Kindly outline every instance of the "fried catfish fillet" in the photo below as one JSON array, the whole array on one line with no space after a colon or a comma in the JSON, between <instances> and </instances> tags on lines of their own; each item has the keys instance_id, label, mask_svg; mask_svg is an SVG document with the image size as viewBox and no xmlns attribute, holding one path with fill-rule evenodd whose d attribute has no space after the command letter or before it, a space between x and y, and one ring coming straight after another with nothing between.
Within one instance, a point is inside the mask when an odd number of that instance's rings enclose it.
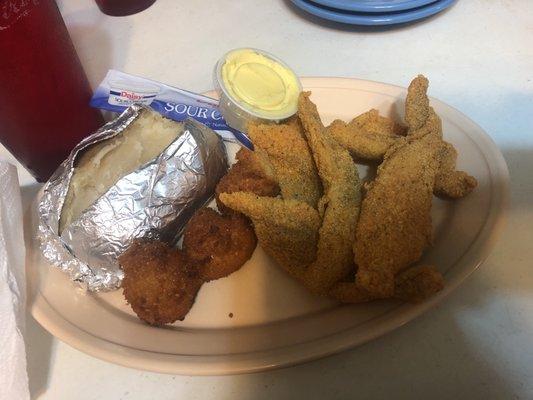
<instances>
[{"instance_id":1,"label":"fried catfish fillet","mask_svg":"<svg viewBox=\"0 0 533 400\"><path fill-rule=\"evenodd\" d=\"M371 110L353 119L349 124L339 120L335 120L328 126L327 131L340 145L349 150L352 155L361 159L379 161L392 146L399 142L406 132L406 127L392 120L379 115L378 110ZM439 156L440 164L433 191L435 195L443 198L454 199L462 198L471 192L477 185L476 179L464 172L455 170L457 157L457 152L451 144L446 143ZM427 89L427 84L422 79L414 81L411 91L413 101L406 108L405 119L411 135L420 136L435 128L432 124L440 124L440 120L434 119L434 113L429 105L429 98L423 95Z\"/></svg>"},{"instance_id":2,"label":"fried catfish fillet","mask_svg":"<svg viewBox=\"0 0 533 400\"><path fill-rule=\"evenodd\" d=\"M405 120L408 127L408 134L412 137L419 137L438 130L442 139L442 131L441 122L430 105L427 91L429 83L427 79L420 75L409 85L405 114ZM456 171L457 150L451 144L444 141L437 157L439 165L433 190L434 194L440 197L455 199L463 197L470 193L477 185L477 180L473 177L462 171Z\"/></svg>"},{"instance_id":3,"label":"fried catfish fillet","mask_svg":"<svg viewBox=\"0 0 533 400\"><path fill-rule=\"evenodd\" d=\"M434 267L408 267L419 260L423 251L431 242L432 229L431 220L431 208L433 192L453 198L461 197L469 193L476 185L475 179L460 171L455 171L456 152L452 145L442 140L442 124L432 107L427 96L428 80L422 76L418 76L409 85L406 103L405 118L408 129L408 135L391 146L385 154L383 163L379 166L376 179L368 187L367 194L363 202L354 245L355 261L358 267L354 283L341 282L330 291L331 295L343 301L358 302L381 298L395 297L410 301L420 301L443 287L443 277Z\"/></svg>"},{"instance_id":4,"label":"fried catfish fillet","mask_svg":"<svg viewBox=\"0 0 533 400\"><path fill-rule=\"evenodd\" d=\"M360 218L357 228L354 250L357 267L356 284L373 295L384 298L392 297L394 293L394 278L396 274L420 259L423 251L431 241L431 215L432 193L436 174L439 164L437 158L442 143L436 131L414 140L408 140L404 143L398 144L388 151L383 162L378 169L377 179L370 185L362 205Z\"/></svg>"},{"instance_id":5,"label":"fried catfish fillet","mask_svg":"<svg viewBox=\"0 0 533 400\"><path fill-rule=\"evenodd\" d=\"M354 156L361 159L370 160L381 160L388 149L400 138L406 133L405 127L388 118L379 115L377 110L373 109L353 119L350 123L346 123L340 120L333 121L327 128L329 135L350 152Z\"/></svg>"},{"instance_id":6,"label":"fried catfish fillet","mask_svg":"<svg viewBox=\"0 0 533 400\"><path fill-rule=\"evenodd\" d=\"M433 266L422 265L420 266L411 267L395 276L394 298L407 302L416 303L423 301L444 288L444 280L442 274ZM334 298L345 303L359 303L371 301L376 299L367 292L359 288L356 288L353 283L347 282L340 282L331 290L330 295Z\"/></svg>"},{"instance_id":7,"label":"fried catfish fillet","mask_svg":"<svg viewBox=\"0 0 533 400\"><path fill-rule=\"evenodd\" d=\"M435 181L435 185L433 190L434 194L442 198L457 199L464 197L472 191L477 185L477 180L463 171L457 171L456 169L457 151L450 143L444 142L439 156L440 166Z\"/></svg>"},{"instance_id":8,"label":"fried catfish fillet","mask_svg":"<svg viewBox=\"0 0 533 400\"><path fill-rule=\"evenodd\" d=\"M361 208L354 246L355 260L358 267L353 287L354 297L367 295L371 298L387 298L395 296L395 276L420 258L425 247L430 244L432 235L431 216L432 193L440 163L438 157L443 147L441 122L431 107L426 94L428 83L426 78L418 76L409 87L406 103L406 121L409 128L409 135L391 147L385 155L383 163L379 166L376 179L370 184Z\"/></svg>"},{"instance_id":9,"label":"fried catfish fillet","mask_svg":"<svg viewBox=\"0 0 533 400\"><path fill-rule=\"evenodd\" d=\"M359 213L361 201L361 188L357 168L349 153L328 135L321 121L315 104L309 99L310 92L300 93L298 108L298 116L304 128L305 134L321 179L324 193L319 202L319 212L322 218L315 261L307 267L304 280L304 284L313 292L323 294L338 281L343 278L353 270L353 243L355 236L355 229Z\"/></svg>"},{"instance_id":10,"label":"fried catfish fillet","mask_svg":"<svg viewBox=\"0 0 533 400\"><path fill-rule=\"evenodd\" d=\"M221 212L226 213L230 211L219 199L221 193L229 193L242 191L254 193L261 196L273 197L278 195L280 191L275 175L274 171L268 159L266 154L260 151L251 151L242 147L236 154L237 161L222 178L217 185L215 189L215 195L217 207Z\"/></svg>"},{"instance_id":11,"label":"fried catfish fillet","mask_svg":"<svg viewBox=\"0 0 533 400\"><path fill-rule=\"evenodd\" d=\"M293 276L301 280L305 267L315 260L316 256L318 236L321 220L317 211L306 203L296 200L266 197L261 197L251 193L235 192L233 193L222 193L219 198L227 207L244 214L252 220L257 237L262 248L288 272Z\"/></svg>"},{"instance_id":12,"label":"fried catfish fillet","mask_svg":"<svg viewBox=\"0 0 533 400\"><path fill-rule=\"evenodd\" d=\"M276 199L255 196L249 193L222 194L219 199L227 206L248 216L252 221L261 246L293 276L302 281L305 286L315 293L326 294L329 288L353 270L353 253L352 249L361 199L360 183L356 166L348 152L327 134L318 114L316 107L309 99L309 93L302 93L299 100L298 117L304 129L304 138L296 123L276 128L269 126L251 126L251 138L259 141L258 148L263 145L273 164L279 167L294 170L282 172L293 189L305 182L297 182L300 174L304 174L303 180L312 186L312 196L295 196L298 200L292 198ZM274 133L276 144L269 147L268 141L271 137L267 133ZM314 163L321 181L319 185L314 174ZM318 200L319 186L323 187L324 193ZM276 170L283 196L282 180ZM290 146L291 139L298 144L295 148ZM295 190L288 190L288 196L294 195ZM309 193L298 188L297 193ZM308 155L311 149L312 160Z\"/></svg>"},{"instance_id":13,"label":"fried catfish fillet","mask_svg":"<svg viewBox=\"0 0 533 400\"><path fill-rule=\"evenodd\" d=\"M292 199L305 202L316 209L322 193L321 183L307 143L303 135L301 124L296 117L288 122L283 124L267 124L251 123L248 128L248 135L252 139L256 151L261 150L266 153L275 173L276 178L280 188L282 197L286 199Z\"/></svg>"}]
</instances>

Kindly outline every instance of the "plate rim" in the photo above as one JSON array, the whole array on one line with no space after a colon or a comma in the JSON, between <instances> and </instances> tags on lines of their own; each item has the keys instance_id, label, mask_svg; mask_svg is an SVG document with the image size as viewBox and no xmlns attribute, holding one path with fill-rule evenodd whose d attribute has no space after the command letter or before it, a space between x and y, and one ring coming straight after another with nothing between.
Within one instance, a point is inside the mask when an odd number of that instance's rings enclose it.
<instances>
[{"instance_id":1,"label":"plate rim","mask_svg":"<svg viewBox=\"0 0 533 400\"><path fill-rule=\"evenodd\" d=\"M307 13L322 19L350 25L381 26L399 24L412 22L433 16L447 9L455 4L457 0L436 0L435 2L409 10L399 11L396 13L392 12L374 13L365 13L363 14L352 11L324 8L320 5L315 3L311 0L290 0L296 7Z\"/></svg>"},{"instance_id":2,"label":"plate rim","mask_svg":"<svg viewBox=\"0 0 533 400\"><path fill-rule=\"evenodd\" d=\"M431 97L431 101L453 112L461 122L469 125L481 133L478 137L482 142L483 155L490 158L489 170L496 183L491 189L491 200L495 203L490 208L484 224L473 243L478 247L476 263L459 271L453 281L448 281L443 291L422 304L401 306L392 317L386 314L370 322L364 332L357 332L358 327L335 333L319 339L287 347L281 347L266 351L240 354L208 356L173 355L135 349L101 339L72 324L61 316L42 296L29 296L28 303L31 314L45 329L58 339L83 352L100 359L130 368L162 373L184 375L225 375L257 372L294 365L328 356L357 346L374 339L402 326L426 312L441 302L484 262L491 252L502 231L509 202L509 172L503 155L492 139L480 126L454 107ZM406 91L405 87L370 80L342 77L301 77L304 89L335 88L361 89L360 84L369 85L385 94L390 89ZM32 279L29 273L28 280Z\"/></svg>"}]
</instances>

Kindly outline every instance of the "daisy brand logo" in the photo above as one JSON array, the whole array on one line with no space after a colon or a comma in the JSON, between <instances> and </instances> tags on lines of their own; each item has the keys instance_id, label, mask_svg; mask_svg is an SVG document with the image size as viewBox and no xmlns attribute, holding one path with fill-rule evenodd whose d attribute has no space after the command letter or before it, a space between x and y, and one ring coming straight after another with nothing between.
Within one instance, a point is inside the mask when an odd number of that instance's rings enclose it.
<instances>
[{"instance_id":1,"label":"daisy brand logo","mask_svg":"<svg viewBox=\"0 0 533 400\"><path fill-rule=\"evenodd\" d=\"M109 94L108 103L112 105L123 106L129 106L134 103L141 103L145 105L150 105L155 98L157 93L139 93L131 91L121 90L123 91L110 90Z\"/></svg>"},{"instance_id":2,"label":"daisy brand logo","mask_svg":"<svg viewBox=\"0 0 533 400\"><path fill-rule=\"evenodd\" d=\"M24 17L28 16L33 8L40 4L41 0L0 0L0 31L8 28L20 19Z\"/></svg>"},{"instance_id":3,"label":"daisy brand logo","mask_svg":"<svg viewBox=\"0 0 533 400\"><path fill-rule=\"evenodd\" d=\"M120 96L133 101L142 99L144 97L141 95L139 95L133 92L123 91L121 93L120 91Z\"/></svg>"},{"instance_id":4,"label":"daisy brand logo","mask_svg":"<svg viewBox=\"0 0 533 400\"><path fill-rule=\"evenodd\" d=\"M150 105L160 91L160 87L155 85L129 81L127 80L120 79L116 80L111 80L110 83L108 103L112 105L123 106L128 106L134 103L141 103L146 105Z\"/></svg>"}]
</instances>

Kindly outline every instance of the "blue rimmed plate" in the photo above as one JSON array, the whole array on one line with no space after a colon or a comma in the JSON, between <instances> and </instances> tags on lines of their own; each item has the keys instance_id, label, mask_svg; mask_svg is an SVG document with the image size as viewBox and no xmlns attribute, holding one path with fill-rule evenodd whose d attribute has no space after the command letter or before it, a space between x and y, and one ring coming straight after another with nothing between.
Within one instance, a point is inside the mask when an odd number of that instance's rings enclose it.
<instances>
[{"instance_id":1,"label":"blue rimmed plate","mask_svg":"<svg viewBox=\"0 0 533 400\"><path fill-rule=\"evenodd\" d=\"M354 25L362 25L373 26L397 24L411 22L431 16L438 13L451 6L457 0L438 0L427 5L408 10L382 13L364 13L340 10L321 6L316 3L306 0L291 0L294 5L309 13L321 18L332 21L337 22Z\"/></svg>"},{"instance_id":2,"label":"blue rimmed plate","mask_svg":"<svg viewBox=\"0 0 533 400\"><path fill-rule=\"evenodd\" d=\"M437 0L311 0L315 3L324 6L340 10L360 12L391 12L407 10L427 5L436 1Z\"/></svg>"}]
</instances>

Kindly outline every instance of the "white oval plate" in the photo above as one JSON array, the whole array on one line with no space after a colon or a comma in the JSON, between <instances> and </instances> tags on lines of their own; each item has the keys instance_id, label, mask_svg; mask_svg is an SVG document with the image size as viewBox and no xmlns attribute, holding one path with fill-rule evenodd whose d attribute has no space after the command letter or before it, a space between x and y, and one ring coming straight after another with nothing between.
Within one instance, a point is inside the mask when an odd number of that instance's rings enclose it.
<instances>
[{"instance_id":1,"label":"white oval plate","mask_svg":"<svg viewBox=\"0 0 533 400\"><path fill-rule=\"evenodd\" d=\"M389 332L420 315L441 301L484 261L493 245L500 227L508 191L508 171L502 155L488 135L478 126L458 111L432 98L432 104L443 120L445 136L459 151L458 167L477 177L479 185L473 193L464 199L452 203L434 199L433 215L435 235L435 245L426 251L422 261L433 263L444 273L447 284L443 291L422 304L409 305L388 301L352 306L314 297L277 267L259 247L243 268L230 276L204 285L186 320L164 328L152 328L138 320L124 300L121 291L98 294L87 293L74 285L59 270L49 266L41 257L35 239L28 239L28 270L30 285L30 305L33 316L54 336L80 350L99 358L125 366L166 373L196 375L229 374L252 372L285 366L318 358L355 346ZM381 83L341 78L302 78L302 84L312 95L326 124L336 118L347 120L371 108L376 108L386 115L401 118L406 89ZM27 218L27 232L35 232L35 211L33 207Z\"/></svg>"}]
</instances>

